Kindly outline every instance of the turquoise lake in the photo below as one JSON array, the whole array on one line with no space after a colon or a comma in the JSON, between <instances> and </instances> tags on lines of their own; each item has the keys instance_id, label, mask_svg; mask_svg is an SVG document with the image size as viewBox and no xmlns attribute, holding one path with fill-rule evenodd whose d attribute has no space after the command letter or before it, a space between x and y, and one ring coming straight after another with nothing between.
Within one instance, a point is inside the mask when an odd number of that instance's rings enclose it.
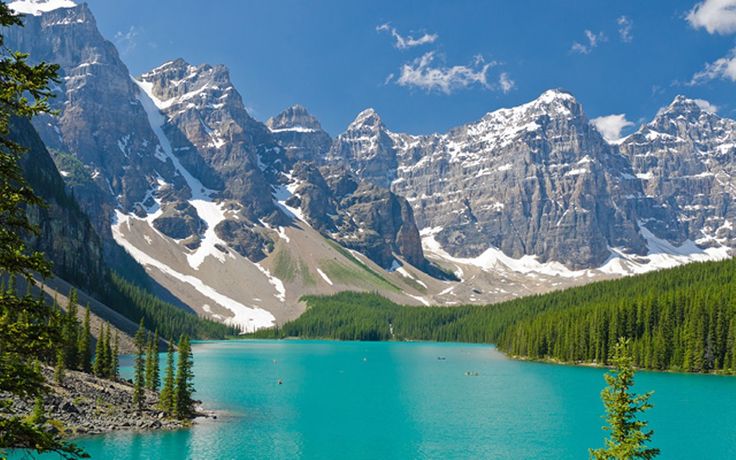
<instances>
[{"instance_id":1,"label":"turquoise lake","mask_svg":"<svg viewBox=\"0 0 736 460\"><path fill-rule=\"evenodd\" d=\"M189 430L140 434L118 434L80 440L93 458L106 459L459 459L586 459L590 447L601 447L604 436L600 392L604 385L601 369L513 361L487 345L416 343L380 343L313 341L231 341L196 343L194 349L197 396L209 409L222 411L217 420L203 420ZM642 372L637 375L637 391L655 390L654 407L646 416L655 432L654 445L662 449L661 459L736 459L736 378Z\"/></svg>"}]
</instances>

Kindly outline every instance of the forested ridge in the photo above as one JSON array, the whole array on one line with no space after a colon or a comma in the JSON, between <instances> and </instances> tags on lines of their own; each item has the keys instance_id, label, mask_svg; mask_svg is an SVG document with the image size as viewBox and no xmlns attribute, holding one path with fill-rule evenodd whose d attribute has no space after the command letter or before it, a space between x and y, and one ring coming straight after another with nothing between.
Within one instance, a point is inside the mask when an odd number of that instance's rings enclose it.
<instances>
[{"instance_id":1,"label":"forested ridge","mask_svg":"<svg viewBox=\"0 0 736 460\"><path fill-rule=\"evenodd\" d=\"M332 296L307 296L308 309L301 317L278 328L257 333L255 337L284 337L329 338L344 340L424 340L495 343L499 349L513 356L576 363L585 362L608 364L613 348L619 337L630 338L634 363L637 367L691 372L736 371L736 260L695 263L671 269L610 281L605 281L542 295L537 295L488 306L432 307L414 307L400 306L374 294L343 293Z\"/></svg>"}]
</instances>

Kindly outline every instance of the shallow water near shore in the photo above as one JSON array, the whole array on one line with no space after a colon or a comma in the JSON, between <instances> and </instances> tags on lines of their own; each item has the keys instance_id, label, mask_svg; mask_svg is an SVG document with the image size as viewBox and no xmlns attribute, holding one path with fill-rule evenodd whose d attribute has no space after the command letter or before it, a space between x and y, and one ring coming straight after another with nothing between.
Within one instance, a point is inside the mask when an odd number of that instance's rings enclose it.
<instances>
[{"instance_id":1,"label":"shallow water near shore","mask_svg":"<svg viewBox=\"0 0 736 460\"><path fill-rule=\"evenodd\" d=\"M381 343L289 340L200 342L194 345L197 398L205 401L205 408L220 412L217 420L200 420L193 428L174 432L120 433L78 440L94 459L244 459L377 459L450 459L479 458L502 459L587 459L589 447L601 447L604 438L600 390L604 387L603 369L514 361L486 345L419 343ZM736 377L640 372L637 376L637 391L655 390L654 407L646 416L655 432L653 445L662 449L662 459L736 459ZM123 376L129 376L130 368L123 368Z\"/></svg>"}]
</instances>

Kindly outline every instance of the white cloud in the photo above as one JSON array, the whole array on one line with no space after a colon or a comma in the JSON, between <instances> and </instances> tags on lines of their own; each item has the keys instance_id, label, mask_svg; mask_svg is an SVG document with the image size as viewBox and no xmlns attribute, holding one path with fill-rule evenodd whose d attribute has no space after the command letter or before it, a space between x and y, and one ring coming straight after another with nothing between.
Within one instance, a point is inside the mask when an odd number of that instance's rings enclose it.
<instances>
[{"instance_id":1,"label":"white cloud","mask_svg":"<svg viewBox=\"0 0 736 460\"><path fill-rule=\"evenodd\" d=\"M698 4L687 14L687 21L695 28L704 28L711 34L717 33L722 34L728 34L736 32L736 0L706 0Z\"/></svg>"},{"instance_id":2,"label":"white cloud","mask_svg":"<svg viewBox=\"0 0 736 460\"><path fill-rule=\"evenodd\" d=\"M715 79L721 79L730 80L736 82L736 47L730 51L728 55L706 65L704 69L693 76L689 84L692 85L697 85L705 83Z\"/></svg>"},{"instance_id":3,"label":"white cloud","mask_svg":"<svg viewBox=\"0 0 736 460\"><path fill-rule=\"evenodd\" d=\"M471 66L456 65L451 67L441 66L433 66L435 52L428 52L423 55L403 65L396 83L401 86L417 87L429 92L438 91L449 95L456 90L478 85L487 89L491 88L487 79L488 70L497 63L493 62L487 63L477 56Z\"/></svg>"},{"instance_id":4,"label":"white cloud","mask_svg":"<svg viewBox=\"0 0 736 460\"><path fill-rule=\"evenodd\" d=\"M611 114L613 115L602 116L591 120L592 123L608 142L615 142L620 140L622 130L628 127L634 126L634 123L626 119L625 114Z\"/></svg>"},{"instance_id":5,"label":"white cloud","mask_svg":"<svg viewBox=\"0 0 736 460\"><path fill-rule=\"evenodd\" d=\"M503 72L499 75L499 79L498 83L501 90L504 94L509 92L515 87L515 83L509 76L507 72Z\"/></svg>"},{"instance_id":6,"label":"white cloud","mask_svg":"<svg viewBox=\"0 0 736 460\"><path fill-rule=\"evenodd\" d=\"M126 32L118 31L114 36L114 42L121 55L125 56L130 54L137 46L140 33L140 29L135 26L131 26Z\"/></svg>"},{"instance_id":7,"label":"white cloud","mask_svg":"<svg viewBox=\"0 0 736 460\"><path fill-rule=\"evenodd\" d=\"M702 99L694 99L694 102L703 110L707 112L713 113L717 113L719 107L715 105L706 100Z\"/></svg>"},{"instance_id":8,"label":"white cloud","mask_svg":"<svg viewBox=\"0 0 736 460\"><path fill-rule=\"evenodd\" d=\"M386 23L376 27L376 31L381 32L389 32L395 40L394 46L398 49L405 49L417 46L434 43L439 37L437 34L430 34L426 33L417 38L408 35L403 37L397 30L397 29Z\"/></svg>"},{"instance_id":9,"label":"white cloud","mask_svg":"<svg viewBox=\"0 0 736 460\"><path fill-rule=\"evenodd\" d=\"M617 20L619 37L623 42L630 43L633 39L632 29L633 27L633 21L626 16L620 16Z\"/></svg>"},{"instance_id":10,"label":"white cloud","mask_svg":"<svg viewBox=\"0 0 736 460\"><path fill-rule=\"evenodd\" d=\"M589 54L592 50L598 46L600 42L604 42L608 39L603 32L595 33L589 30L584 30L587 40L587 44L583 44L578 42L574 42L571 48L571 51L581 54Z\"/></svg>"}]
</instances>

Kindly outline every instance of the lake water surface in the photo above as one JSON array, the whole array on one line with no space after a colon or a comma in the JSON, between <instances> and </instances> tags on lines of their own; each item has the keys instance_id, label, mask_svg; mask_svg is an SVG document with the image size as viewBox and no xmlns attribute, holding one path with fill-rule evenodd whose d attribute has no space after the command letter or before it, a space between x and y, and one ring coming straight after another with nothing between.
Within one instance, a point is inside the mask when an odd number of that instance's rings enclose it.
<instances>
[{"instance_id":1,"label":"lake water surface","mask_svg":"<svg viewBox=\"0 0 736 460\"><path fill-rule=\"evenodd\" d=\"M94 458L107 459L395 459L586 459L590 447L601 447L604 436L600 392L604 385L601 369L512 361L490 346L461 344L304 341L206 341L194 345L196 397L204 401L207 408L223 412L217 420L204 420L189 430L140 434L118 434L86 439L79 442ZM653 410L646 416L655 432L654 445L662 449L661 459L736 459L736 378L642 372L637 375L637 391L655 390Z\"/></svg>"}]
</instances>

